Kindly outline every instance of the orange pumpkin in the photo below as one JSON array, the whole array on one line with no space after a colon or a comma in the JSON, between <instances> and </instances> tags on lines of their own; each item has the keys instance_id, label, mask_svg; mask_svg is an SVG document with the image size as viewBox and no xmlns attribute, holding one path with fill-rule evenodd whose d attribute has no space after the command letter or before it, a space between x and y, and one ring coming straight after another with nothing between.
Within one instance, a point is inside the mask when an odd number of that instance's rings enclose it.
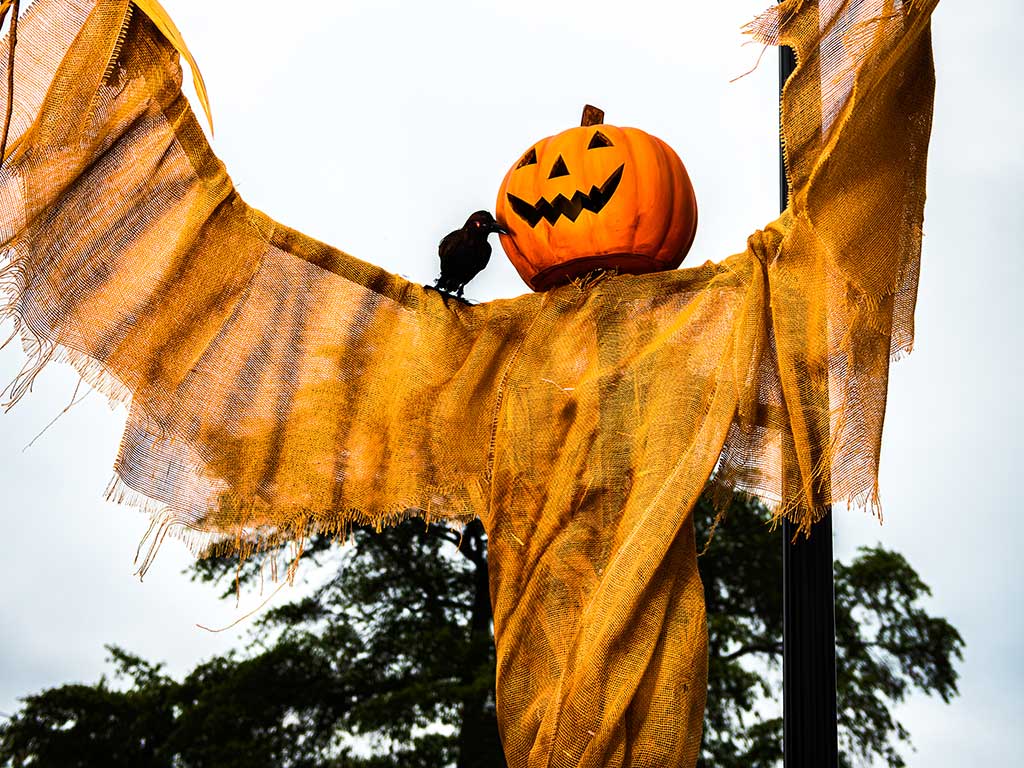
<instances>
[{"instance_id":1,"label":"orange pumpkin","mask_svg":"<svg viewBox=\"0 0 1024 768\"><path fill-rule=\"evenodd\" d=\"M496 208L497 218L512 234L501 236L502 247L522 277L534 290L543 291L601 267L636 274L671 269L680 265L694 239L697 221L697 208L693 188L683 163L669 145L639 129L604 125L603 112L587 105L581 125L535 143L507 173L500 188Z\"/></svg>"}]
</instances>

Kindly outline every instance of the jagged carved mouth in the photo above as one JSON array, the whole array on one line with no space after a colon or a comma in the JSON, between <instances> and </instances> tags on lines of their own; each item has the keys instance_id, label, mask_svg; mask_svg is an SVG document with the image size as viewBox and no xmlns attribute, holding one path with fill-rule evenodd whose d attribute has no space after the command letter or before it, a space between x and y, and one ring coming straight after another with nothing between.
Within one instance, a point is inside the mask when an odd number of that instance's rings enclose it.
<instances>
[{"instance_id":1,"label":"jagged carved mouth","mask_svg":"<svg viewBox=\"0 0 1024 768\"><path fill-rule=\"evenodd\" d=\"M543 219L553 226L560 217L564 216L574 222L585 209L595 214L599 213L611 198L619 185L625 164L618 167L600 187L594 185L588 194L576 190L571 199L560 194L550 202L542 196L536 204L531 204L507 192L508 200L514 212L533 228Z\"/></svg>"}]
</instances>

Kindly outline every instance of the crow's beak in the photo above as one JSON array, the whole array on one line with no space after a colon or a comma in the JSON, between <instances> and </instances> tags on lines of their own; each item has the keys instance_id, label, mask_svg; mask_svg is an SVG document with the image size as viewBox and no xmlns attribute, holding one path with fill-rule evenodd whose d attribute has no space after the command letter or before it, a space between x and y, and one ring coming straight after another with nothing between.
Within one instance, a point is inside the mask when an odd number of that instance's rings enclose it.
<instances>
[{"instance_id":1,"label":"crow's beak","mask_svg":"<svg viewBox=\"0 0 1024 768\"><path fill-rule=\"evenodd\" d=\"M492 231L500 234L507 235L511 235L511 232L499 223L495 222L492 226Z\"/></svg>"}]
</instances>

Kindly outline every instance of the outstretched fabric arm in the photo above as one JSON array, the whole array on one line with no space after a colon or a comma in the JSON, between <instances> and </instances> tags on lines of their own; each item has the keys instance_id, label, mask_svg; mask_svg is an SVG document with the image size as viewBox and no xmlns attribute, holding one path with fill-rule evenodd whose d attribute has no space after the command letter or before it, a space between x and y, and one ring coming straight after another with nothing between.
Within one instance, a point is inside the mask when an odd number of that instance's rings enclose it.
<instances>
[{"instance_id":1,"label":"outstretched fabric arm","mask_svg":"<svg viewBox=\"0 0 1024 768\"><path fill-rule=\"evenodd\" d=\"M292 230L244 204L210 147L180 89L181 73L176 51L146 15L126 0L40 0L23 19L18 51L13 148L0 173L0 215L9 316L13 317L32 359L10 390L11 402L25 394L38 370L55 357L68 358L91 384L131 405L111 493L159 512L158 521L192 537L196 549L217 543L240 552L302 537L313 529L337 533L353 523L383 524L412 513L431 518L468 519L478 513L488 446L494 371L502 362L501 345L483 332L484 320L501 325L501 306L475 312Z\"/></svg>"},{"instance_id":2,"label":"outstretched fabric arm","mask_svg":"<svg viewBox=\"0 0 1024 768\"><path fill-rule=\"evenodd\" d=\"M769 296L767 346L754 387L748 389L727 440L716 478L725 487L750 491L778 504L779 513L796 522L805 534L833 503L848 502L878 510L877 477L890 359L910 351L921 247L927 145L930 136L934 83L929 21L937 0L838 0L832 3L789 0L764 13L748 29L765 44L792 46L799 64L783 95L782 125L791 193L787 211L766 230L763 242Z\"/></svg>"}]
</instances>

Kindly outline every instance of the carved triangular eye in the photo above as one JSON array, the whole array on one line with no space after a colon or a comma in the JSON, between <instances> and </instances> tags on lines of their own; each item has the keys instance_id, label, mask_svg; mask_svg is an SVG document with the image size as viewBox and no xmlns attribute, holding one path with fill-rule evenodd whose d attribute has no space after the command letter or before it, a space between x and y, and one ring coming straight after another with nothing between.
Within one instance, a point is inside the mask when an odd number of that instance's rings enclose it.
<instances>
[{"instance_id":1,"label":"carved triangular eye","mask_svg":"<svg viewBox=\"0 0 1024 768\"><path fill-rule=\"evenodd\" d=\"M612 142L603 134L598 130L593 136L587 148L588 149L607 147L613 146Z\"/></svg>"},{"instance_id":2,"label":"carved triangular eye","mask_svg":"<svg viewBox=\"0 0 1024 768\"><path fill-rule=\"evenodd\" d=\"M523 157L517 165L515 170L537 163L537 156L535 148L531 148Z\"/></svg>"},{"instance_id":3,"label":"carved triangular eye","mask_svg":"<svg viewBox=\"0 0 1024 768\"><path fill-rule=\"evenodd\" d=\"M550 173L548 178L551 179L569 175L569 171L561 155L559 155Z\"/></svg>"}]
</instances>

